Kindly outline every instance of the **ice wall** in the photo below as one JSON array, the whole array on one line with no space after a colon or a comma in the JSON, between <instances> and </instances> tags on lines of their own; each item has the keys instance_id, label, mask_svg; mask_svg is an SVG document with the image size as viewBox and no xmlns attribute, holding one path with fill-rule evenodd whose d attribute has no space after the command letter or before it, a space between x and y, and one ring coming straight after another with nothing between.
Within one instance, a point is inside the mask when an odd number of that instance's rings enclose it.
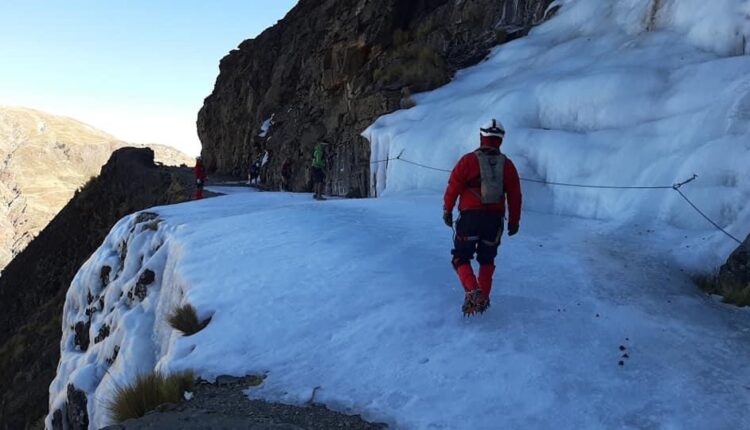
<instances>
[{"instance_id":1,"label":"ice wall","mask_svg":"<svg viewBox=\"0 0 750 430\"><path fill-rule=\"evenodd\" d=\"M478 145L478 126L493 116L504 122L508 131L504 148L525 178L603 185L668 185L698 173L699 179L683 191L719 223L743 239L750 227L750 152L750 57L744 56L750 8L746 1L722 0L707 2L696 0L569 0L556 2L562 6L555 17L533 30L529 36L496 48L483 63L457 73L453 81L440 89L414 96L418 106L382 117L363 133L371 142L373 162L402 153L404 158L435 167L451 168L459 156ZM608 191L539 186L528 182L524 184L526 208L578 216L627 221L669 223L683 228L709 231L710 226L672 191ZM398 161L372 165L377 194L444 190L447 173L423 169ZM728 251L732 243L711 233L712 243Z\"/></svg>"}]
</instances>

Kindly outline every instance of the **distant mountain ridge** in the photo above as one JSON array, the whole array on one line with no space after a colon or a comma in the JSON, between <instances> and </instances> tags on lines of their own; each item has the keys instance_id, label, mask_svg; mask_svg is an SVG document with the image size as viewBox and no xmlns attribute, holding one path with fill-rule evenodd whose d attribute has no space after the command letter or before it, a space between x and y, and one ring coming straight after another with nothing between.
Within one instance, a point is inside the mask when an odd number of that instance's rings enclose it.
<instances>
[{"instance_id":1,"label":"distant mountain ridge","mask_svg":"<svg viewBox=\"0 0 750 430\"><path fill-rule=\"evenodd\" d=\"M90 178L99 174L101 168L116 149L128 146L141 147L145 145L131 145L91 126L71 118L59 116L28 108L0 106L0 270L32 240L70 199L76 190L85 184ZM192 158L177 150L163 145L146 145L154 150L158 162L167 165L189 164Z\"/></svg>"}]
</instances>

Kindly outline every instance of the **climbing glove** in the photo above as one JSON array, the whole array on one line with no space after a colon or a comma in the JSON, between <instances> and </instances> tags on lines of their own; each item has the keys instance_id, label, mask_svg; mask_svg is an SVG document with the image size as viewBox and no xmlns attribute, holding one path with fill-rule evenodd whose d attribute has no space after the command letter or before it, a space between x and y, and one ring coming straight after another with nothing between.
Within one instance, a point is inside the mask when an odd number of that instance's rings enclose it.
<instances>
[{"instance_id":1,"label":"climbing glove","mask_svg":"<svg viewBox=\"0 0 750 430\"><path fill-rule=\"evenodd\" d=\"M519 229L519 225L515 224L517 225L509 225L508 228L508 235L511 236L512 236L518 233Z\"/></svg>"},{"instance_id":2,"label":"climbing glove","mask_svg":"<svg viewBox=\"0 0 750 430\"><path fill-rule=\"evenodd\" d=\"M452 211L447 210L443 210L443 218L444 222L448 227L452 227L453 225L453 218Z\"/></svg>"}]
</instances>

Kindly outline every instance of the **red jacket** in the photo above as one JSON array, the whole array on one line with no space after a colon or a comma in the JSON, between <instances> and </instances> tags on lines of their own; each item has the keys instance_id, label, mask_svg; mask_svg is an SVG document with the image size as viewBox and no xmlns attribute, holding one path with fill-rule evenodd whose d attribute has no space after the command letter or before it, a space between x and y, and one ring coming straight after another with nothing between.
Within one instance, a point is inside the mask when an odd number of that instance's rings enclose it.
<instances>
[{"instance_id":1,"label":"red jacket","mask_svg":"<svg viewBox=\"0 0 750 430\"><path fill-rule=\"evenodd\" d=\"M197 180L205 181L206 177L206 174L201 161L197 160L194 169L194 173Z\"/></svg>"},{"instance_id":2,"label":"red jacket","mask_svg":"<svg viewBox=\"0 0 750 430\"><path fill-rule=\"evenodd\" d=\"M500 212L502 217L505 212L505 201L498 204L483 204L478 195L481 191L481 179L479 161L475 153L471 152L462 157L452 171L444 197L444 209L451 211L455 204L456 200L460 195L459 211L480 209ZM519 225L521 212L522 200L520 181L516 168L510 159L506 157L504 169L504 190L508 204L509 214L508 225ZM499 148L501 142L499 138L491 137L481 137L481 146Z\"/></svg>"}]
</instances>

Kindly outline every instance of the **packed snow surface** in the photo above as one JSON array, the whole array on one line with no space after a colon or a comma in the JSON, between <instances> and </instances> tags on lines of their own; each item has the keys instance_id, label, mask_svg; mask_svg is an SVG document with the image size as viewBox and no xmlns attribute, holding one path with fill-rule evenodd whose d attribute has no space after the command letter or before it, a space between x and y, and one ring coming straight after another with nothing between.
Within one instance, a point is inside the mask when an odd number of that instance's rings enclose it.
<instances>
[{"instance_id":1,"label":"packed snow surface","mask_svg":"<svg viewBox=\"0 0 750 430\"><path fill-rule=\"evenodd\" d=\"M451 169L459 156L477 146L480 126L493 116L503 122L507 130L504 152L512 158L524 178L584 184L639 186L666 186L698 174L700 178L683 191L715 221L743 240L750 224L750 56L742 55L750 38L750 6L743 0L571 0L554 2L562 7L554 18L532 30L529 36L495 48L485 62L459 72L451 83L437 90L413 96L418 106L379 118L364 134L371 142L373 162L402 154L406 159L438 168ZM687 229L703 229L708 225L675 193L547 187L526 183L527 206L545 212L612 220L654 220ZM417 190L443 190L447 179L445 173L423 169L402 162L372 164L374 192L379 195ZM716 254L707 265L716 265L736 244L717 233L711 239Z\"/></svg>"},{"instance_id":2,"label":"packed snow surface","mask_svg":"<svg viewBox=\"0 0 750 430\"><path fill-rule=\"evenodd\" d=\"M119 222L76 276L66 300L61 363L51 389L51 411L62 405L69 382L88 393L93 429L111 423L105 408L115 388L154 368L169 372L192 368L207 380L222 374L267 374L263 386L248 391L249 396L304 405L318 386L314 399L342 412L361 413L367 419L409 429L582 428L632 428L729 429L750 428L749 368L738 358L750 355L750 314L702 295L673 257L694 250L673 245L684 232L670 227L654 232L642 226L524 212L520 234L503 238L490 311L481 316L464 320L459 309L464 296L450 264L451 231L441 223L438 194L315 202L309 194L242 193L156 209L161 221L156 229L130 215ZM180 304L193 304L202 318L213 317L205 330L184 338L166 323L166 315ZM106 322L112 334L83 353L75 349L72 328L102 296L102 311L94 311L90 333L92 340ZM127 298L146 268L157 274L144 300ZM112 267L112 281L104 288L100 276L103 265ZM119 353L111 366L107 362L118 345Z\"/></svg>"}]
</instances>

